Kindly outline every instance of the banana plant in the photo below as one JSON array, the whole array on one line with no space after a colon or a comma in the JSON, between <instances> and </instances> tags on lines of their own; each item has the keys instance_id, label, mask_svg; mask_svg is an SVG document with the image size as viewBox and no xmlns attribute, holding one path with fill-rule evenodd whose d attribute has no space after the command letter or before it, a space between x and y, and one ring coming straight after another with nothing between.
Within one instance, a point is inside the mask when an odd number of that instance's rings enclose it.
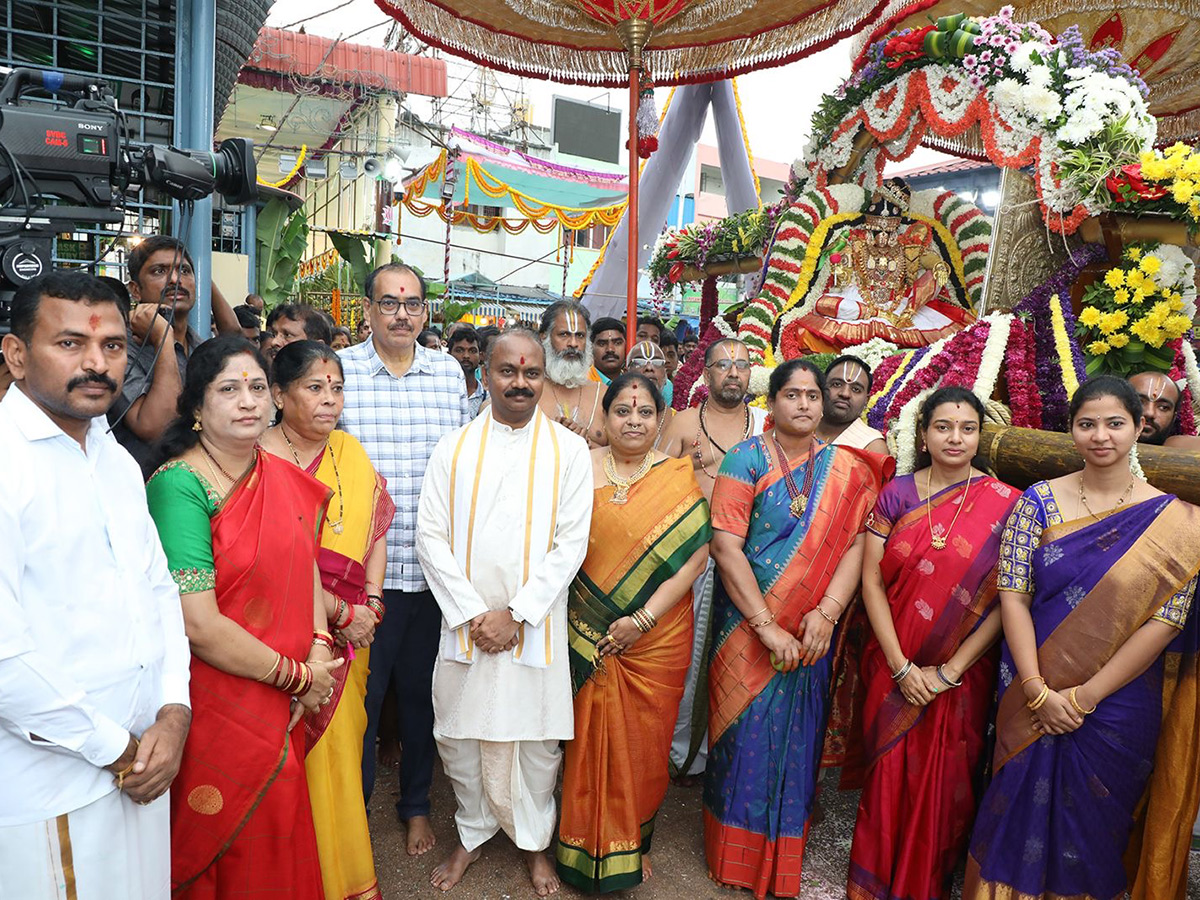
<instances>
[{"instance_id":1,"label":"banana plant","mask_svg":"<svg viewBox=\"0 0 1200 900\"><path fill-rule=\"evenodd\" d=\"M257 248L257 279L258 291L269 307L286 302L294 289L297 270L307 248L308 222L303 208L291 214L288 207L282 200L273 199L258 212L256 236Z\"/></svg>"}]
</instances>

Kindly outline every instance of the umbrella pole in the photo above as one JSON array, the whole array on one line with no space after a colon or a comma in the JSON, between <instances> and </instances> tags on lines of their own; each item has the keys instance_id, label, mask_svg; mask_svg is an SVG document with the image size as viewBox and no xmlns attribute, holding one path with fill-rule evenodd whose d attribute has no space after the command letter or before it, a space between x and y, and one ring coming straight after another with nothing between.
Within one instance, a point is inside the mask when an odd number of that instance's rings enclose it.
<instances>
[{"instance_id":1,"label":"umbrella pole","mask_svg":"<svg viewBox=\"0 0 1200 900\"><path fill-rule=\"evenodd\" d=\"M621 21L616 28L619 37L628 55L630 91L629 116L629 175L628 202L626 216L628 227L627 292L627 352L632 348L637 328L638 238L638 188L639 166L637 118L640 99L640 73L643 67L642 52L651 37L652 27L648 20L633 17Z\"/></svg>"},{"instance_id":2,"label":"umbrella pole","mask_svg":"<svg viewBox=\"0 0 1200 900\"><path fill-rule=\"evenodd\" d=\"M627 295L627 352L633 347L637 326L638 250L639 225L638 218L639 200L638 196L639 166L637 117L640 98L640 68L631 65L630 73L629 154L629 183L627 212L628 230Z\"/></svg>"}]
</instances>

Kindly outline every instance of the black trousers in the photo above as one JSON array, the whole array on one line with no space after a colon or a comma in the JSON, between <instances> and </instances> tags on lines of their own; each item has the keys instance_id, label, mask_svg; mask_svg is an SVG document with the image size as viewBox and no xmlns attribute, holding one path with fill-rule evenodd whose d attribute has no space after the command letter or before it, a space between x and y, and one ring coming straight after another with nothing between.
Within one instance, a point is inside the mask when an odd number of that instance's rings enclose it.
<instances>
[{"instance_id":1,"label":"black trousers","mask_svg":"<svg viewBox=\"0 0 1200 900\"><path fill-rule=\"evenodd\" d=\"M386 589L383 593L387 613L377 628L370 649L370 663L365 702L367 717L362 766L364 799L369 803L376 775L376 742L380 715L389 681L395 685L402 758L399 774L400 797L396 809L402 819L430 815L429 794L437 752L433 736L432 675L440 637L441 613L431 591L407 592Z\"/></svg>"}]
</instances>

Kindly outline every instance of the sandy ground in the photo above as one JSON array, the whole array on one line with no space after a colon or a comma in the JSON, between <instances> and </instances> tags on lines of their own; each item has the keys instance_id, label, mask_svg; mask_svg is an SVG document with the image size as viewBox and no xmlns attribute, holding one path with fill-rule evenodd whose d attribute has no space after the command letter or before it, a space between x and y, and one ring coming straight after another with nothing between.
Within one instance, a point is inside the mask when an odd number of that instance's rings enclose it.
<instances>
[{"instance_id":1,"label":"sandy ground","mask_svg":"<svg viewBox=\"0 0 1200 900\"><path fill-rule=\"evenodd\" d=\"M655 876L636 889L615 896L635 896L640 900L701 900L751 897L748 893L720 888L709 879L703 858L700 787L683 788L672 785L659 814L652 857ZM395 814L396 773L381 766L372 804L371 829L378 877L384 898L436 897L442 894L429 884L429 872L456 843L452 822L454 803L450 787L439 767L435 773L432 800L439 845L424 857L408 857L404 847L404 831ZM805 857L805 881L801 900L842 900L845 896L845 879L858 797L857 793L822 790L822 802L826 810L825 820L813 829ZM481 856L451 895L462 900L514 900L537 897L529 883L523 859L502 832L486 845ZM1200 853L1193 852L1188 897L1200 900ZM559 897L574 898L588 896L565 886Z\"/></svg>"}]
</instances>

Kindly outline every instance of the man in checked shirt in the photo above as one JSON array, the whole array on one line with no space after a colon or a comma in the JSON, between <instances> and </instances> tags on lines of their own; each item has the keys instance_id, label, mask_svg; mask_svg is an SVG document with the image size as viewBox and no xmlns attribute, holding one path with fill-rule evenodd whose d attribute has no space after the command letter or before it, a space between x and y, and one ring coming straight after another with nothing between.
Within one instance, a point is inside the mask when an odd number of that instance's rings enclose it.
<instances>
[{"instance_id":1,"label":"man in checked shirt","mask_svg":"<svg viewBox=\"0 0 1200 900\"><path fill-rule=\"evenodd\" d=\"M375 778L377 729L388 681L397 684L399 735L403 753L399 776L400 797L396 810L407 828L407 852L412 856L426 853L436 844L429 817L429 791L437 753L433 737L432 674L440 636L441 614L419 567L415 547L417 506L428 458L440 437L470 420L465 380L461 366L451 356L419 346L415 339L429 319L424 279L407 266L393 263L376 268L365 281L364 319L370 323L370 338L339 352L345 372L343 427L361 442L386 483L397 510L387 537L388 563L383 586L367 584L368 595L381 589L386 613L375 631L365 703L368 721L364 738L363 773L364 797L369 801Z\"/></svg>"}]
</instances>

